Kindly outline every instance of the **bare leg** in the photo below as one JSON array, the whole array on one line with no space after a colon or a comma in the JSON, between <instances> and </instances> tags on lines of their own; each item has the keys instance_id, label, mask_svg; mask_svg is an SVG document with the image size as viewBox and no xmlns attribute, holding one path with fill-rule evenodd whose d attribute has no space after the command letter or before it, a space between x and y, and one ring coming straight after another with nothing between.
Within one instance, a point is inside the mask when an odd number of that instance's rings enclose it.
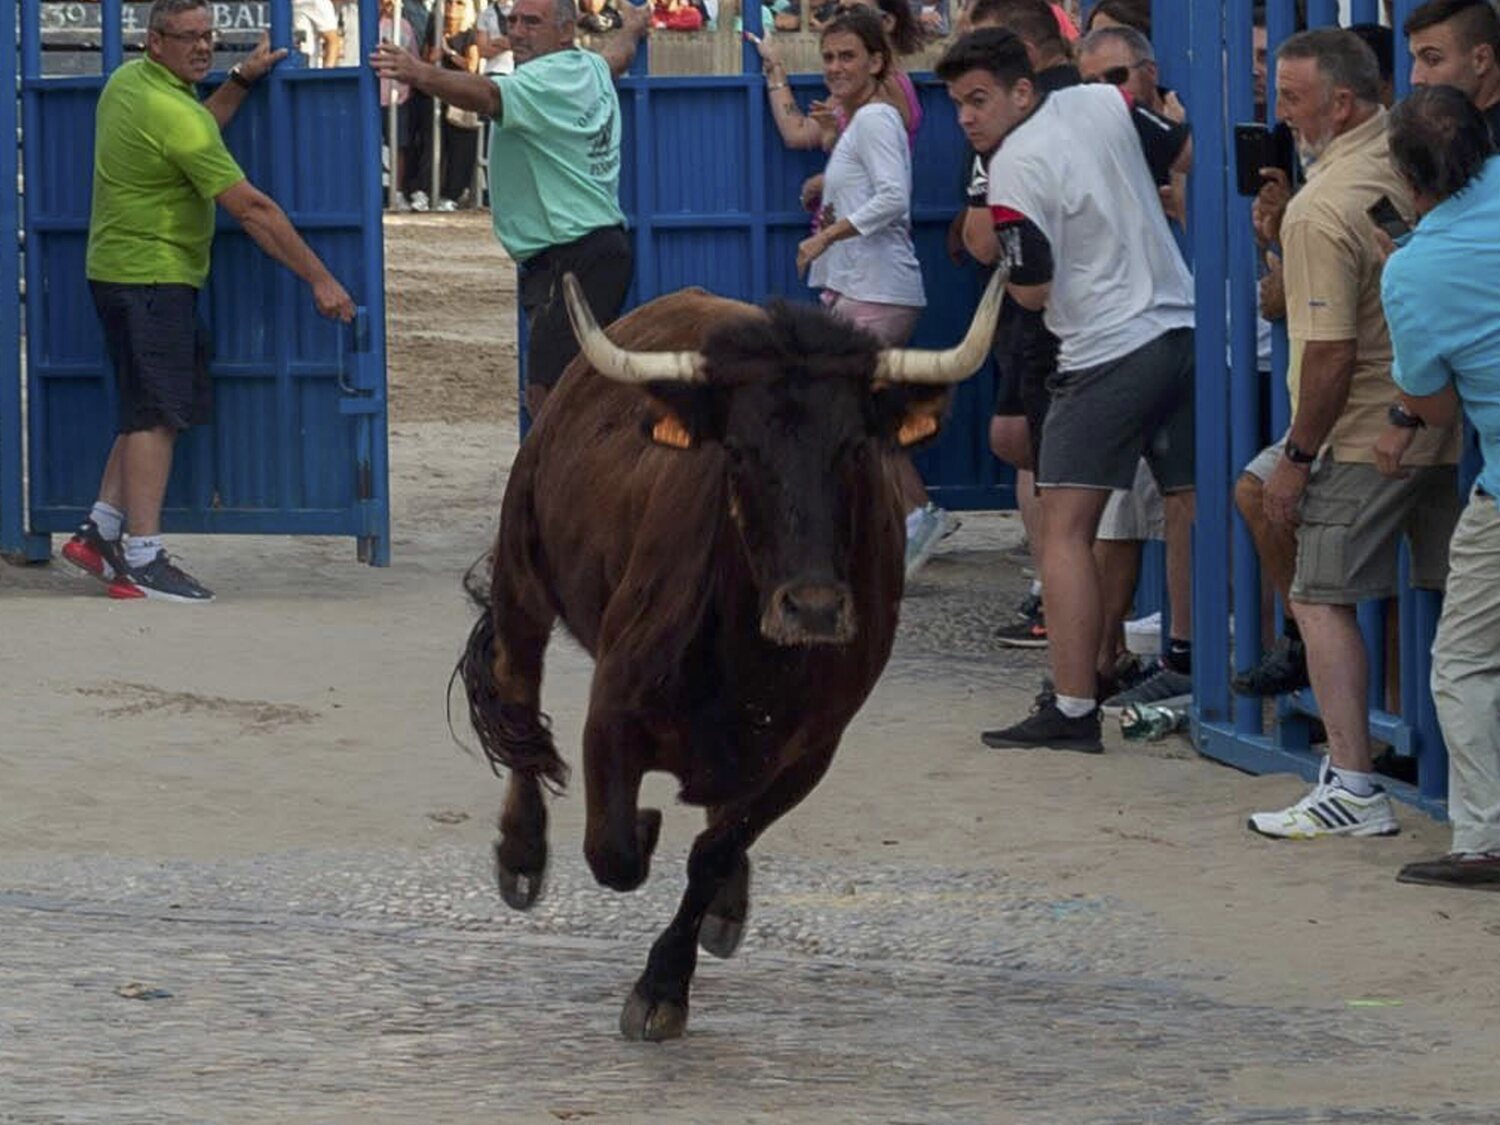
<instances>
[{"instance_id":1,"label":"bare leg","mask_svg":"<svg viewBox=\"0 0 1500 1125\"><path fill-rule=\"evenodd\" d=\"M1295 571L1297 548L1295 532L1291 529L1271 524L1264 514L1262 481L1250 474L1242 474L1235 486L1235 504L1250 530L1261 563L1263 576L1280 596L1288 613L1295 617L1290 591Z\"/></svg>"},{"instance_id":2,"label":"bare leg","mask_svg":"<svg viewBox=\"0 0 1500 1125\"><path fill-rule=\"evenodd\" d=\"M1123 624L1132 606L1140 570L1142 543L1134 540L1096 540L1093 546L1093 559L1098 571L1101 596L1101 637L1096 666L1101 677L1112 676L1120 654L1125 650Z\"/></svg>"},{"instance_id":3,"label":"bare leg","mask_svg":"<svg viewBox=\"0 0 1500 1125\"><path fill-rule=\"evenodd\" d=\"M1168 598L1171 612L1170 637L1175 640L1189 640L1192 636L1192 603L1191 534L1195 513L1195 493L1192 489L1165 494L1164 499Z\"/></svg>"},{"instance_id":4,"label":"bare leg","mask_svg":"<svg viewBox=\"0 0 1500 1125\"><path fill-rule=\"evenodd\" d=\"M996 416L990 418L989 439L991 451L998 459L1015 467L1017 504L1036 568L1040 571L1040 555L1042 538L1040 500L1036 488L1029 426L1025 416Z\"/></svg>"},{"instance_id":5,"label":"bare leg","mask_svg":"<svg viewBox=\"0 0 1500 1125\"><path fill-rule=\"evenodd\" d=\"M1049 651L1057 694L1090 699L1096 695L1095 665L1102 623L1099 585L1091 548L1109 492L1103 489L1047 488L1042 493L1043 535L1042 576L1047 595Z\"/></svg>"},{"instance_id":6,"label":"bare leg","mask_svg":"<svg viewBox=\"0 0 1500 1125\"><path fill-rule=\"evenodd\" d=\"M1034 567L1040 574L1042 545L1043 544L1041 502L1036 490L1034 470L1020 469L1017 473L1017 499L1024 530L1029 544Z\"/></svg>"},{"instance_id":7,"label":"bare leg","mask_svg":"<svg viewBox=\"0 0 1500 1125\"><path fill-rule=\"evenodd\" d=\"M159 535L161 509L171 468L177 431L163 427L122 435L123 445L120 470L123 478L123 505L118 504L127 514L126 530L133 538Z\"/></svg>"},{"instance_id":8,"label":"bare leg","mask_svg":"<svg viewBox=\"0 0 1500 1125\"><path fill-rule=\"evenodd\" d=\"M1368 723L1367 678L1367 658L1354 607L1313 604L1298 602L1296 615L1306 648L1310 678L1329 738L1330 754L1334 767L1368 773L1372 767Z\"/></svg>"},{"instance_id":9,"label":"bare leg","mask_svg":"<svg viewBox=\"0 0 1500 1125\"><path fill-rule=\"evenodd\" d=\"M127 435L116 436L106 463L99 488L98 499L118 510L125 511L124 461L124 449Z\"/></svg>"}]
</instances>

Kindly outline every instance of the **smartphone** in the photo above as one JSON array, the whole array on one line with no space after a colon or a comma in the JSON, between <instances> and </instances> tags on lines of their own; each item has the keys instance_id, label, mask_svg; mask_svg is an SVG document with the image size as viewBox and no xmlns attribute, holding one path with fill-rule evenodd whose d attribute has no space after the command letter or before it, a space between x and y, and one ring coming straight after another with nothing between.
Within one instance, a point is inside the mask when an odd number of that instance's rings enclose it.
<instances>
[{"instance_id":1,"label":"smartphone","mask_svg":"<svg viewBox=\"0 0 1500 1125\"><path fill-rule=\"evenodd\" d=\"M1289 185L1295 185L1297 168L1295 148L1290 130L1282 123L1273 128L1258 122L1235 124L1234 132L1237 191L1241 196L1255 196L1264 182L1260 169L1265 168L1278 168L1286 174Z\"/></svg>"},{"instance_id":2,"label":"smartphone","mask_svg":"<svg viewBox=\"0 0 1500 1125\"><path fill-rule=\"evenodd\" d=\"M1395 242L1411 232L1411 228L1389 198L1384 195L1367 210L1372 221Z\"/></svg>"}]
</instances>

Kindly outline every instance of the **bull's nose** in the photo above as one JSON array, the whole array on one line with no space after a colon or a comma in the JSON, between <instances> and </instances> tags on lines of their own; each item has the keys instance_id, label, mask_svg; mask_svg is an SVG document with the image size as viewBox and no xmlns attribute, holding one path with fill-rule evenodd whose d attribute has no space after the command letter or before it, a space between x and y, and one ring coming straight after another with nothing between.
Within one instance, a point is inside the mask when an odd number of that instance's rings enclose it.
<instances>
[{"instance_id":1,"label":"bull's nose","mask_svg":"<svg viewBox=\"0 0 1500 1125\"><path fill-rule=\"evenodd\" d=\"M772 639L785 643L847 642L853 636L852 604L848 587L841 583L802 583L784 584L774 594L767 616L765 632Z\"/></svg>"}]
</instances>

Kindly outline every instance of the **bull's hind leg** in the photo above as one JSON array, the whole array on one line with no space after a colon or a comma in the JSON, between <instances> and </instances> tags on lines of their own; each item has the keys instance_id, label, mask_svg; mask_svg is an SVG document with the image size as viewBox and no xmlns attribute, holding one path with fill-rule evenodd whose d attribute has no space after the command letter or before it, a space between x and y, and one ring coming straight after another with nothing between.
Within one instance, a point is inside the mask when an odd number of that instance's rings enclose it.
<instances>
[{"instance_id":1,"label":"bull's hind leg","mask_svg":"<svg viewBox=\"0 0 1500 1125\"><path fill-rule=\"evenodd\" d=\"M507 791L499 822L500 837L495 846L497 885L506 904L523 911L533 905L541 893L547 860L546 813L542 790L544 782L560 788L566 781L567 769L556 751L546 717L539 709L543 659L554 616L542 597L527 584L525 567L497 553L486 611L474 627L460 669L467 691L472 722L492 768L509 770Z\"/></svg>"},{"instance_id":2,"label":"bull's hind leg","mask_svg":"<svg viewBox=\"0 0 1500 1125\"><path fill-rule=\"evenodd\" d=\"M748 849L767 827L806 797L825 773L837 746L837 739L807 751L790 764L765 789L743 801L724 806L711 825L695 841L688 860L688 884L675 917L653 945L645 969L624 1005L620 1021L621 1033L628 1039L658 1041L682 1036L687 1025L690 987L696 964L701 928L710 908L719 904L721 894L743 873L748 898Z\"/></svg>"}]
</instances>

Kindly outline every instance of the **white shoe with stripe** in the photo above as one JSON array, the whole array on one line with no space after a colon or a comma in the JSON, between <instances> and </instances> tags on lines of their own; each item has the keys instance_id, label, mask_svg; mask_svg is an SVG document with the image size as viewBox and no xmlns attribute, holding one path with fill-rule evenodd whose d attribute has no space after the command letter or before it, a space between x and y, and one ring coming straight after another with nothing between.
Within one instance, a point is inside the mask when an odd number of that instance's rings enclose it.
<instances>
[{"instance_id":1,"label":"white shoe with stripe","mask_svg":"<svg viewBox=\"0 0 1500 1125\"><path fill-rule=\"evenodd\" d=\"M1389 796L1382 787L1369 796L1358 796L1343 787L1332 772L1331 759L1325 757L1319 772L1319 782L1301 800L1284 810L1251 814L1247 827L1261 835L1283 839L1310 839L1328 836L1392 836L1400 831Z\"/></svg>"}]
</instances>

